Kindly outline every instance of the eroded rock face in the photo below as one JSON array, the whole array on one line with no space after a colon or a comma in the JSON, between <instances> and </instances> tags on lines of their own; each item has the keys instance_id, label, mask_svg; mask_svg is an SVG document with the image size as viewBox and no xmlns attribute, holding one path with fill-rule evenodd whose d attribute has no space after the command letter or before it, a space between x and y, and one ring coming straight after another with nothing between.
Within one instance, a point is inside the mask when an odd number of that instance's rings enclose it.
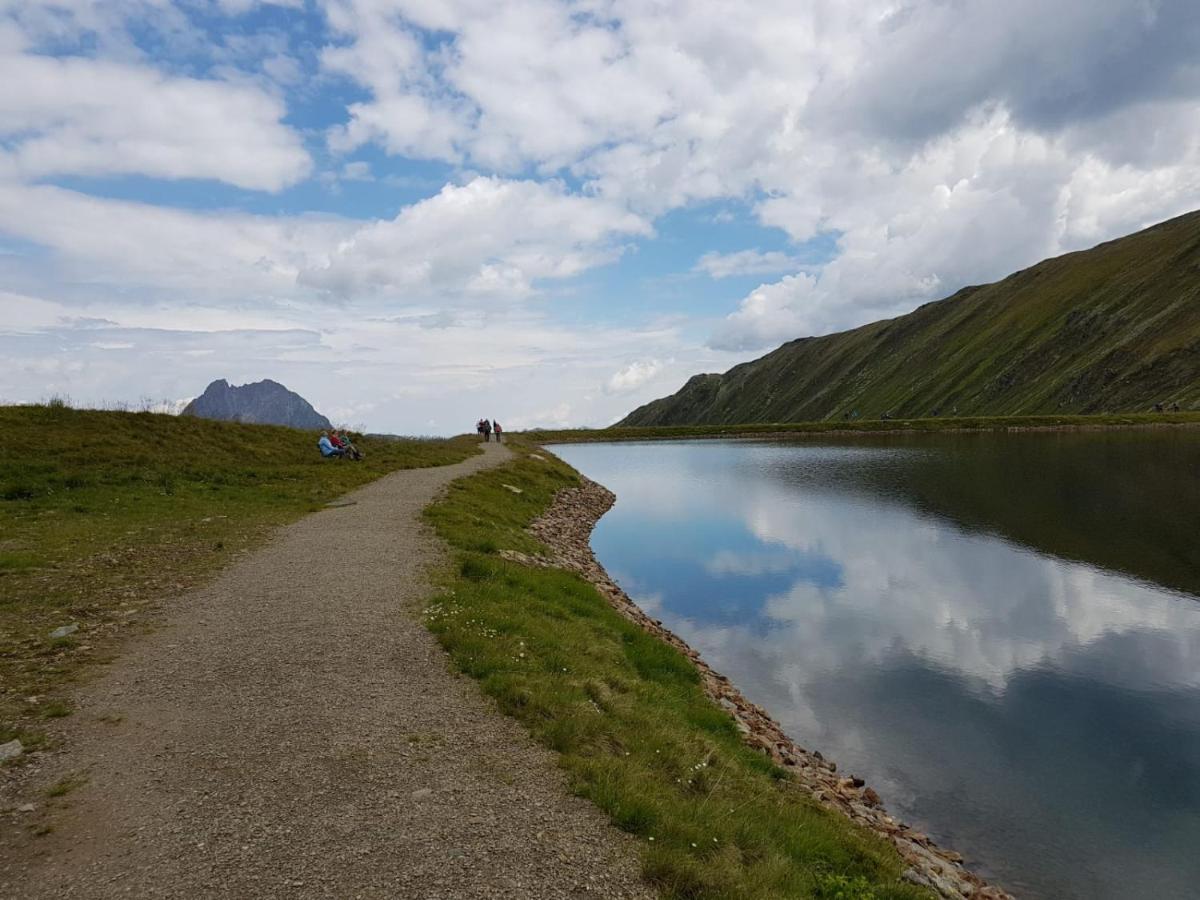
<instances>
[{"instance_id":1,"label":"eroded rock face","mask_svg":"<svg viewBox=\"0 0 1200 900\"><path fill-rule=\"evenodd\" d=\"M529 527L530 532L550 549L552 557L534 556L513 551L501 551L504 557L526 565L564 568L576 572L591 582L619 613L690 657L698 668L704 689L710 698L731 714L746 743L792 773L792 784L822 804L836 810L891 842L909 867L904 874L905 880L928 887L947 900L1013 900L1004 890L988 884L964 867L962 855L938 846L926 836L895 820L885 809L878 793L856 776L839 777L836 764L794 742L764 709L749 702L724 676L710 668L689 645L639 608L609 576L593 555L589 540L594 525L615 502L615 495L597 483L583 477L581 487L561 490L549 510Z\"/></svg>"},{"instance_id":2,"label":"eroded rock face","mask_svg":"<svg viewBox=\"0 0 1200 900\"><path fill-rule=\"evenodd\" d=\"M315 430L332 428L330 421L318 412L302 397L270 379L239 386L230 385L225 379L219 379L208 386L202 395L191 401L181 414L228 421L235 421L252 424L269 424Z\"/></svg>"}]
</instances>

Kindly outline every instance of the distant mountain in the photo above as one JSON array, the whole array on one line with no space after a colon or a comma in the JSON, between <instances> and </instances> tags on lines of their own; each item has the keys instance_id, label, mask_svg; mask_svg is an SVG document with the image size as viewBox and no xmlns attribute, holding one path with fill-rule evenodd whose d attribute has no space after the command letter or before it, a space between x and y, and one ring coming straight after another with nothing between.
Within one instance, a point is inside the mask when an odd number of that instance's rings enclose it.
<instances>
[{"instance_id":1,"label":"distant mountain","mask_svg":"<svg viewBox=\"0 0 1200 900\"><path fill-rule=\"evenodd\" d=\"M210 383L203 394L190 402L180 414L212 419L234 421L253 424L270 424L287 426L300 429L328 429L332 427L328 419L321 415L303 398L275 381L265 380L240 386L231 386L224 378Z\"/></svg>"},{"instance_id":2,"label":"distant mountain","mask_svg":"<svg viewBox=\"0 0 1200 900\"><path fill-rule=\"evenodd\" d=\"M619 425L724 424L818 420L858 414L862 417L898 416L1036 414L1145 411L1157 403L1179 403L1183 409L1200 409L1200 213L1192 213L1092 249L1051 259L990 285L964 288L949 298L926 304L909 314L839 333L790 341L760 359L734 367L724 374L695 375L676 394L648 403L629 414Z\"/></svg>"}]
</instances>

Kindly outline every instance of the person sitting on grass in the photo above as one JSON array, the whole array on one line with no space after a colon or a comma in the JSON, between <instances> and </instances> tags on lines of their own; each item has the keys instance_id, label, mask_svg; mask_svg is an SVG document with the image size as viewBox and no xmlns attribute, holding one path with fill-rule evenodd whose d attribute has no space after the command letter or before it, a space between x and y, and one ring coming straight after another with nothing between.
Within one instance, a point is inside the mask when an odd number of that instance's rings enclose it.
<instances>
[{"instance_id":1,"label":"person sitting on grass","mask_svg":"<svg viewBox=\"0 0 1200 900\"><path fill-rule=\"evenodd\" d=\"M345 454L345 450L335 446L332 442L328 432L322 431L318 443L321 454L324 458L342 458Z\"/></svg>"},{"instance_id":2,"label":"person sitting on grass","mask_svg":"<svg viewBox=\"0 0 1200 900\"><path fill-rule=\"evenodd\" d=\"M331 440L337 446L344 450L346 456L355 461L359 461L364 457L361 452L351 440L349 435L346 431L342 431L331 436Z\"/></svg>"}]
</instances>

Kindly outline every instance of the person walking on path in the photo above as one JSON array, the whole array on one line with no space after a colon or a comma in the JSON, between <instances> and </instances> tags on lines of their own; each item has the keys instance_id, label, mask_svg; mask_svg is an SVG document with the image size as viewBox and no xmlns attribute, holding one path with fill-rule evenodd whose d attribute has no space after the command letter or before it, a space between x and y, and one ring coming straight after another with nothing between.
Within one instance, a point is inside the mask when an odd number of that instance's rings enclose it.
<instances>
[{"instance_id":1,"label":"person walking on path","mask_svg":"<svg viewBox=\"0 0 1200 900\"><path fill-rule=\"evenodd\" d=\"M502 433L503 433L501 425L498 421L493 420L493 430L495 434L497 443L502 443Z\"/></svg>"},{"instance_id":2,"label":"person walking on path","mask_svg":"<svg viewBox=\"0 0 1200 900\"><path fill-rule=\"evenodd\" d=\"M485 417L482 421L484 437L485 442L490 442L492 430L491 422Z\"/></svg>"}]
</instances>

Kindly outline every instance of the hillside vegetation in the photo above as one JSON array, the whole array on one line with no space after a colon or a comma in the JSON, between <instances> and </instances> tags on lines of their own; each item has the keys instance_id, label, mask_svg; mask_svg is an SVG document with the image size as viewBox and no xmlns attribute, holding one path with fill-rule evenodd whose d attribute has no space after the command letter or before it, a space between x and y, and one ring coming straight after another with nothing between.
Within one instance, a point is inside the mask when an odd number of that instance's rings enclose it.
<instances>
[{"instance_id":1,"label":"hillside vegetation","mask_svg":"<svg viewBox=\"0 0 1200 900\"><path fill-rule=\"evenodd\" d=\"M898 417L1016 415L1145 411L1156 403L1179 403L1184 410L1200 408L1200 213L1193 213L1098 247L1048 260L991 285L965 288L947 299L926 304L907 315L836 334L794 340L763 357L720 374L696 375L677 393L642 406L617 424L625 426L790 422L859 416L874 420L886 414Z\"/></svg>"},{"instance_id":2,"label":"hillside vegetation","mask_svg":"<svg viewBox=\"0 0 1200 900\"><path fill-rule=\"evenodd\" d=\"M60 406L0 407L0 431L11 438L0 447L0 743L18 736L30 748L44 739L39 722L71 711L55 694L64 680L112 654L119 636L151 620L155 603L194 585L264 538L274 529L391 470L453 463L476 453L474 441L366 441L364 463L321 460L313 433L274 426L246 425L156 414L75 410ZM50 637L55 628L73 625L79 630L60 638Z\"/></svg>"}]
</instances>

